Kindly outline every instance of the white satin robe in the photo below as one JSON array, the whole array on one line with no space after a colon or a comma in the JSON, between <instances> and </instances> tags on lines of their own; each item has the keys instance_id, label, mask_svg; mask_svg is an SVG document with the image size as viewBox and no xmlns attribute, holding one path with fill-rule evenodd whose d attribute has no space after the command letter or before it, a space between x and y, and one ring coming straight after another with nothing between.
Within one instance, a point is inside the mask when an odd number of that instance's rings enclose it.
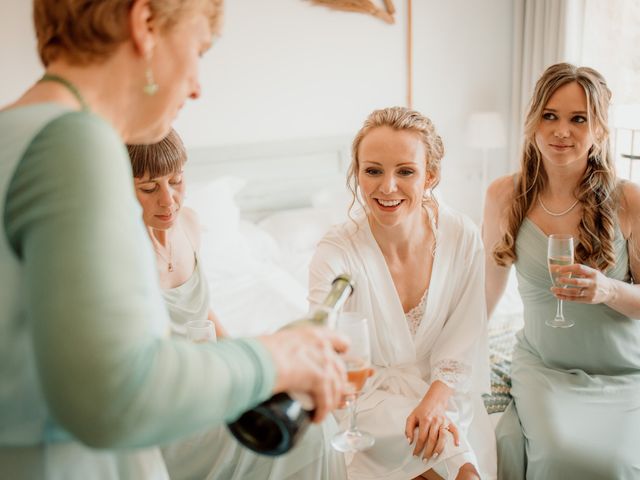
<instances>
[{"instance_id":1,"label":"white satin robe","mask_svg":"<svg viewBox=\"0 0 640 480\"><path fill-rule=\"evenodd\" d=\"M334 277L342 273L351 274L355 284L354 292L345 305L344 311L360 311L369 319L372 359L376 372L358 403L358 425L360 429L372 433L376 439L375 447L347 458L349 479L374 479L401 480L410 479L434 467L447 478L455 478L457 471L447 471L444 460L465 452L477 457L482 478L494 478L496 466L494 434L480 395L489 391L489 360L487 344L487 324L484 291L484 262L483 247L477 227L466 217L441 204L436 235L436 248L425 313L414 338L411 333L388 267L364 215L357 219L357 225L352 221L333 227L320 242L310 267L309 300L312 308L323 300ZM414 446L407 443L404 432L407 417L425 395L432 380L442 375L440 368L452 362L461 367L466 374L460 375L452 386L456 389L446 414L460 429L461 442L458 448L451 441L440 456L426 464L412 455ZM340 427L346 427L346 417Z\"/></svg>"}]
</instances>

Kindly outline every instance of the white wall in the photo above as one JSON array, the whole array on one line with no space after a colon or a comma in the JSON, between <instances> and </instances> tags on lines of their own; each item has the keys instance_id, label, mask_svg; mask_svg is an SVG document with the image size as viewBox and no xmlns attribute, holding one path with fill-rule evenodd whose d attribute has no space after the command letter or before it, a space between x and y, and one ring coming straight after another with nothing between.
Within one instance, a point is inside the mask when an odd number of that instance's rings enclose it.
<instances>
[{"instance_id":1,"label":"white wall","mask_svg":"<svg viewBox=\"0 0 640 480\"><path fill-rule=\"evenodd\" d=\"M373 108L406 103L406 0L396 0L396 25L388 25L369 15L339 12L315 6L304 0L228 0L223 35L202 61L203 98L187 105L175 125L189 146L220 145L311 137L353 135ZM444 161L441 189L446 200L478 220L480 215L480 184L479 153L466 146L465 130L468 113L478 110L498 110L507 120L511 85L512 2L508 0L413 0L414 57L414 106L432 119L443 137L447 154ZM23 0L3 0L0 9L0 62L5 73L1 78L0 104L7 103L40 74L30 18L30 2ZM492 158L491 177L502 173L507 169L506 149L500 149Z\"/></svg>"},{"instance_id":2,"label":"white wall","mask_svg":"<svg viewBox=\"0 0 640 480\"><path fill-rule=\"evenodd\" d=\"M31 16L31 2L27 0L0 0L0 65L2 65L2 73L0 77L0 107L14 100L43 72L36 51L36 43Z\"/></svg>"},{"instance_id":3,"label":"white wall","mask_svg":"<svg viewBox=\"0 0 640 480\"><path fill-rule=\"evenodd\" d=\"M481 152L467 146L466 124L469 114L476 111L499 111L505 123L509 117L511 92L513 2L509 0L446 0L414 0L415 60L415 108L431 117L444 140L446 155L443 161L442 191L447 202L479 221L481 214L483 190L481 184ZM489 180L507 172L508 165L507 148L489 151Z\"/></svg>"}]
</instances>

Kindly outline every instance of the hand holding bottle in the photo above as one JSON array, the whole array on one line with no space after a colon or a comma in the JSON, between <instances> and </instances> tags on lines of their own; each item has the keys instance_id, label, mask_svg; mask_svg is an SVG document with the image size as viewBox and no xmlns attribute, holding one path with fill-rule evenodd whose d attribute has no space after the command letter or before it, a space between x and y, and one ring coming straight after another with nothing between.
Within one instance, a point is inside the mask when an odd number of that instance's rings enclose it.
<instances>
[{"instance_id":1,"label":"hand holding bottle","mask_svg":"<svg viewBox=\"0 0 640 480\"><path fill-rule=\"evenodd\" d=\"M348 339L328 329L332 325L335 315L353 291L353 284L348 274L342 274L334 278L324 302L304 317L289 324L276 334L261 337L261 341L272 355L276 371L276 383L273 396L246 412L228 425L230 431L239 442L257 453L274 456L288 452L304 434L311 421L320 422L332 410L338 407L348 388L345 367L337 354L346 351L349 346Z\"/></svg>"},{"instance_id":2,"label":"hand holding bottle","mask_svg":"<svg viewBox=\"0 0 640 480\"><path fill-rule=\"evenodd\" d=\"M272 355L276 368L277 375L274 393L289 391L307 393L312 399L315 409L313 422L321 422L329 412L338 407L349 388L344 362L337 355L348 348L349 342L345 337L326 328L312 327L307 326L280 331L260 339Z\"/></svg>"}]
</instances>

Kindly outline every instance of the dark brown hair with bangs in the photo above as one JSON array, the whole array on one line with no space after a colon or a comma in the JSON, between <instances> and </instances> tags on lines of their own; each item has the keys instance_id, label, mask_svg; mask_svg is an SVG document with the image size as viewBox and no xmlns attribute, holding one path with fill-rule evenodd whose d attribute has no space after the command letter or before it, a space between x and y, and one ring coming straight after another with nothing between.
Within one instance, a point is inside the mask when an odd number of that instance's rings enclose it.
<instances>
[{"instance_id":1,"label":"dark brown hair with bangs","mask_svg":"<svg viewBox=\"0 0 640 480\"><path fill-rule=\"evenodd\" d=\"M173 174L181 171L187 159L186 150L182 141L176 131L172 129L168 135L158 143L147 145L127 145L128 152L130 157L134 178L142 178L148 175L150 179Z\"/></svg>"}]
</instances>

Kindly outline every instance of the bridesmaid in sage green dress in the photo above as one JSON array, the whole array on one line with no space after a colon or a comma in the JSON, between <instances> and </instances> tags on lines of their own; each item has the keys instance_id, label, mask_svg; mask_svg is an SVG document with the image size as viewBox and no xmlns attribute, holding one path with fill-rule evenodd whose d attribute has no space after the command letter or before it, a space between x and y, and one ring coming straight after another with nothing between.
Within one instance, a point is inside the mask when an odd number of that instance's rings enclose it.
<instances>
[{"instance_id":1,"label":"bridesmaid in sage green dress","mask_svg":"<svg viewBox=\"0 0 640 480\"><path fill-rule=\"evenodd\" d=\"M497 426L499 479L640 479L640 455L637 447L640 437L640 320L640 289L633 280L640 277L639 239L640 186L616 178L609 143L607 116L611 93L601 75L595 70L563 63L550 66L538 80L525 122L525 138L520 172L494 181L487 192L483 231L487 255L487 301L490 314L503 292L511 265L515 265L524 311L524 328L518 333L512 366L512 402ZM558 268L560 283L573 288L553 288L547 266L547 236L553 234L572 234L576 243L574 264ZM553 328L545 325L545 320L554 318L557 298L565 301L564 316L576 322L572 328Z\"/></svg>"},{"instance_id":2,"label":"bridesmaid in sage green dress","mask_svg":"<svg viewBox=\"0 0 640 480\"><path fill-rule=\"evenodd\" d=\"M186 150L178 134L172 130L160 143L127 146L132 166L136 197L142 208L142 217L155 253L162 296L169 313L172 338L186 338L186 322L207 319L213 322L217 339L229 336L210 307L210 289L200 257L201 228L196 213L183 205L186 186L182 175L187 156ZM299 443L287 454L275 457L259 455L239 444L224 425L208 428L164 447L162 453L171 480L204 479L211 480L346 480L346 470L343 455L331 448L329 441L338 429L333 418L329 415L320 425L312 424Z\"/></svg>"}]
</instances>

